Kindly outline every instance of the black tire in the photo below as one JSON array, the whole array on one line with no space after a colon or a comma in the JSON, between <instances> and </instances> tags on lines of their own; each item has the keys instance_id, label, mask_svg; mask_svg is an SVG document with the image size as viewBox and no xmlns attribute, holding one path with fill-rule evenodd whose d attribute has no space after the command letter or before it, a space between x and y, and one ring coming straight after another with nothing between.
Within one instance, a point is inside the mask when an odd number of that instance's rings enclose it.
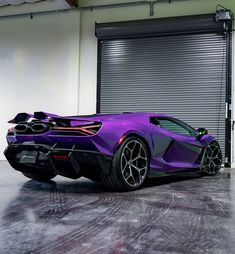
<instances>
[{"instance_id":1,"label":"black tire","mask_svg":"<svg viewBox=\"0 0 235 254\"><path fill-rule=\"evenodd\" d=\"M54 173L50 173L36 174L32 174L24 172L22 172L24 176L25 176L31 179L39 181L48 181L54 178L57 175Z\"/></svg>"},{"instance_id":2,"label":"black tire","mask_svg":"<svg viewBox=\"0 0 235 254\"><path fill-rule=\"evenodd\" d=\"M200 169L199 174L205 176L213 176L217 174L218 174L222 164L222 152L219 145L216 141L214 141L209 144L204 153Z\"/></svg>"},{"instance_id":3,"label":"black tire","mask_svg":"<svg viewBox=\"0 0 235 254\"><path fill-rule=\"evenodd\" d=\"M113 190L120 191L131 191L139 189L142 187L145 181L147 174L149 170L149 153L147 148L144 142L138 137L130 136L124 140L116 151L113 158L112 163L112 167L109 174L103 174L102 179L103 183Z\"/></svg>"}]
</instances>

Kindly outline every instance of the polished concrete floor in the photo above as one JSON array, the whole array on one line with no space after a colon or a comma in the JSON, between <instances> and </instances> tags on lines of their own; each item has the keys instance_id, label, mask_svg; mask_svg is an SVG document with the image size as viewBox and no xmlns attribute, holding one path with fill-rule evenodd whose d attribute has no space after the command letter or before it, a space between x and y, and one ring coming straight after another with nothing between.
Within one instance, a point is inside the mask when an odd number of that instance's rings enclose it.
<instances>
[{"instance_id":1,"label":"polished concrete floor","mask_svg":"<svg viewBox=\"0 0 235 254\"><path fill-rule=\"evenodd\" d=\"M45 183L29 180L19 173L11 169L8 163L1 161L0 169L0 254L39 253L99 254L154 253L183 253L188 254L209 253L216 254L235 253L235 170L226 170L222 173L214 177L200 177L192 173L158 178L148 182L144 188L138 191L126 193L112 193L102 186L85 179L72 180L59 177L49 183Z\"/></svg>"}]
</instances>

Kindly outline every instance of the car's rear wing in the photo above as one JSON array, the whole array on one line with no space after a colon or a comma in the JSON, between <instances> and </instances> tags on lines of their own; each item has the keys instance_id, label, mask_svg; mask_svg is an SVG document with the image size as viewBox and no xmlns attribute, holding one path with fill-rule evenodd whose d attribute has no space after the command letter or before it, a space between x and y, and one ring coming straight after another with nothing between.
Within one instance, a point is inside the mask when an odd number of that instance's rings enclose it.
<instances>
[{"instance_id":1,"label":"car's rear wing","mask_svg":"<svg viewBox=\"0 0 235 254\"><path fill-rule=\"evenodd\" d=\"M17 124L14 128L15 133L20 135L21 134L40 134L45 132L50 129L55 135L61 135L63 132L63 135L72 135L70 134L81 136L95 135L100 129L102 124L101 122L92 121L88 118L70 117L64 117L49 113L43 112L35 112L34 114L24 113L20 113L16 115L14 119L10 120L9 123ZM11 127L7 132L13 132Z\"/></svg>"},{"instance_id":2,"label":"car's rear wing","mask_svg":"<svg viewBox=\"0 0 235 254\"><path fill-rule=\"evenodd\" d=\"M66 117L65 117L50 113L40 111L38 112L34 112L33 114L29 113L18 113L14 118L7 122L10 123L17 124L19 123L26 122L31 118L44 122L47 122L52 121L59 125L60 126L73 126L75 122L83 125L86 124L97 124L96 122L92 121L88 118L86 118L80 117L82 118L72 116Z\"/></svg>"},{"instance_id":3,"label":"car's rear wing","mask_svg":"<svg viewBox=\"0 0 235 254\"><path fill-rule=\"evenodd\" d=\"M31 117L32 118L39 120L46 120L44 119L55 117L59 117L58 115L44 112L40 111L41 112L34 112L34 114L22 112L23 113L18 113L14 118L7 122L9 123L18 124L16 123L24 122L28 121Z\"/></svg>"},{"instance_id":4,"label":"car's rear wing","mask_svg":"<svg viewBox=\"0 0 235 254\"><path fill-rule=\"evenodd\" d=\"M23 122L28 121L32 116L33 118L33 114L25 113L18 113L14 118L8 121L8 123L11 123L16 124L20 122Z\"/></svg>"}]
</instances>

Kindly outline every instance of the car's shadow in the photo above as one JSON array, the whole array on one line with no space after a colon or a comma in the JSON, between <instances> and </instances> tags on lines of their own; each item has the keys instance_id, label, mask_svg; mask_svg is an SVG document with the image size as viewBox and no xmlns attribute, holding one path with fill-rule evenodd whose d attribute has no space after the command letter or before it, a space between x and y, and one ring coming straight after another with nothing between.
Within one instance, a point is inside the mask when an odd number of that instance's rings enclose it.
<instances>
[{"instance_id":1,"label":"car's shadow","mask_svg":"<svg viewBox=\"0 0 235 254\"><path fill-rule=\"evenodd\" d=\"M144 188L152 187L157 186L170 184L171 183L184 181L197 179L203 177L195 172L189 172L185 173L185 172L183 173L178 173L167 175L166 175L159 177L147 178L145 184L144 183Z\"/></svg>"},{"instance_id":2,"label":"car's shadow","mask_svg":"<svg viewBox=\"0 0 235 254\"><path fill-rule=\"evenodd\" d=\"M184 186L190 186L192 181L196 180L199 176L193 173L185 173L149 179L147 180L142 189L130 192L118 192L110 189L100 183L96 183L84 178L76 180L64 180L60 177L55 179L55 181L50 181L44 182L32 180L26 181L20 188L15 198L11 200L3 215L4 224L10 225L16 221L27 220L27 211L31 211L39 219L46 219L55 218L59 219L72 212L80 211L81 207L85 208L90 207L115 206L117 202L140 203L139 199L144 198L148 199L157 192L160 197L163 189L162 197L164 200L164 195L172 195L172 188L177 188L184 189ZM171 186L176 183L177 186Z\"/></svg>"},{"instance_id":3,"label":"car's shadow","mask_svg":"<svg viewBox=\"0 0 235 254\"><path fill-rule=\"evenodd\" d=\"M80 178L82 179L67 181L57 181L57 179L45 182L30 180L24 183L20 191L20 192L35 191L39 191L50 192L56 189L59 189L64 192L69 193L88 193L92 194L97 193L116 193L119 191L115 191L107 187L101 183L96 183L85 178ZM155 187L163 185L167 185L173 183L197 179L203 177L194 172L189 172L187 173L182 173L167 175L159 177L147 178L143 187L144 189L147 188Z\"/></svg>"}]
</instances>

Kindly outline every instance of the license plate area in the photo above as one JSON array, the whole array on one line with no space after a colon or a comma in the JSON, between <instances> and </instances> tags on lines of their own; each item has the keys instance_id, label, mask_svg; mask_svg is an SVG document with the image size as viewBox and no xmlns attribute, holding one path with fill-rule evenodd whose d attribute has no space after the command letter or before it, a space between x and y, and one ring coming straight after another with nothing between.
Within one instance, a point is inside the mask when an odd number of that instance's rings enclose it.
<instances>
[{"instance_id":1,"label":"license plate area","mask_svg":"<svg viewBox=\"0 0 235 254\"><path fill-rule=\"evenodd\" d=\"M38 151L22 151L20 155L20 161L18 162L26 164L28 163L29 164L35 164L37 159L38 153Z\"/></svg>"}]
</instances>

